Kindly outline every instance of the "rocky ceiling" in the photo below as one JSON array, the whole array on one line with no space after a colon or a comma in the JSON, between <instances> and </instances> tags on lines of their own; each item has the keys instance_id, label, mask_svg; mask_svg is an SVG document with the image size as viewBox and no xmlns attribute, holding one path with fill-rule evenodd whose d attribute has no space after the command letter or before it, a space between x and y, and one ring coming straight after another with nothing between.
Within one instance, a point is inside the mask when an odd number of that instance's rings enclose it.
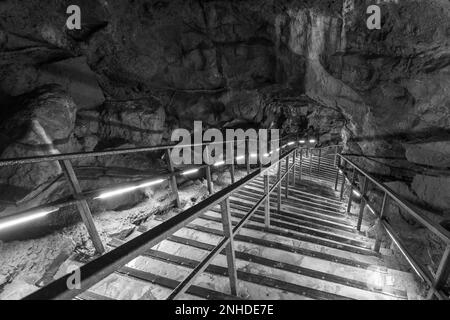
<instances>
[{"instance_id":1,"label":"rocky ceiling","mask_svg":"<svg viewBox=\"0 0 450 320\"><path fill-rule=\"evenodd\" d=\"M417 203L444 212L450 211L450 2L446 0L418 0L378 1L382 9L382 30L369 30L366 26L368 0L266 0L216 1L90 0L74 1L6 0L0 2L0 98L2 119L0 145L3 158L42 154L54 149L60 152L89 151L124 145L150 145L167 141L173 128L182 127L192 128L193 120L201 120L210 127L279 127L285 131L319 136L323 144L344 141L349 154L374 173L391 181L396 190ZM2 185L20 188L22 196L29 195L29 185L42 186L54 179L54 169L47 165L42 167L1 170ZM65 26L69 4L78 4L82 10L82 31L68 31ZM124 164L124 159L113 159L107 164L119 167ZM106 163L87 163L103 167Z\"/></svg>"}]
</instances>

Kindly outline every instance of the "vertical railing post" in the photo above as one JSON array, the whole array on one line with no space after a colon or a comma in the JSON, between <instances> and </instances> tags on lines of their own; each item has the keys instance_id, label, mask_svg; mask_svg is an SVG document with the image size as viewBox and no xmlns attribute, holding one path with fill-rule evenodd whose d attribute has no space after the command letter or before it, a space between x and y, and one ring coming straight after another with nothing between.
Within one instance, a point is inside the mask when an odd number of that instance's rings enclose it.
<instances>
[{"instance_id":1,"label":"vertical railing post","mask_svg":"<svg viewBox=\"0 0 450 320\"><path fill-rule=\"evenodd\" d=\"M288 198L289 184L289 154L286 158L286 171L287 173L285 177L285 195L286 199Z\"/></svg>"},{"instance_id":2,"label":"vertical railing post","mask_svg":"<svg viewBox=\"0 0 450 320\"><path fill-rule=\"evenodd\" d=\"M381 244L381 232L382 230L381 221L383 218L385 214L385 209L386 211L388 197L387 193L384 193L384 195L381 208L380 215L377 222L377 226L376 239L374 247L374 251L376 252L380 252Z\"/></svg>"},{"instance_id":3,"label":"vertical railing post","mask_svg":"<svg viewBox=\"0 0 450 320\"><path fill-rule=\"evenodd\" d=\"M293 184L294 188L296 184L296 162L297 154L297 150L295 150L293 154Z\"/></svg>"},{"instance_id":4,"label":"vertical railing post","mask_svg":"<svg viewBox=\"0 0 450 320\"><path fill-rule=\"evenodd\" d=\"M319 153L318 164L318 172L320 175L321 167L321 163L322 153L322 149L319 149Z\"/></svg>"},{"instance_id":5,"label":"vertical railing post","mask_svg":"<svg viewBox=\"0 0 450 320\"><path fill-rule=\"evenodd\" d=\"M334 162L335 166L337 166L338 154L338 150L339 150L337 145L336 144L335 149Z\"/></svg>"},{"instance_id":6,"label":"vertical railing post","mask_svg":"<svg viewBox=\"0 0 450 320\"><path fill-rule=\"evenodd\" d=\"M308 150L309 154L309 173L311 179L312 177L312 170L313 158L313 154L312 149L308 149L309 151Z\"/></svg>"},{"instance_id":7,"label":"vertical railing post","mask_svg":"<svg viewBox=\"0 0 450 320\"><path fill-rule=\"evenodd\" d=\"M303 180L302 179L303 159L303 150L301 147L300 152L300 156L299 171L299 181Z\"/></svg>"},{"instance_id":8,"label":"vertical railing post","mask_svg":"<svg viewBox=\"0 0 450 320\"><path fill-rule=\"evenodd\" d=\"M251 170L250 163L250 146L249 137L246 137L245 141L246 147L246 163L247 175L251 174L250 173L250 168Z\"/></svg>"},{"instance_id":9,"label":"vertical railing post","mask_svg":"<svg viewBox=\"0 0 450 320\"><path fill-rule=\"evenodd\" d=\"M235 157L234 141L230 141L226 143L227 152L225 153L228 155L233 155L232 160L230 167L230 173L231 183L234 184L235 182ZM226 156L224 159L225 162L227 162Z\"/></svg>"},{"instance_id":10,"label":"vertical railing post","mask_svg":"<svg viewBox=\"0 0 450 320\"><path fill-rule=\"evenodd\" d=\"M346 181L345 170L347 167L347 161L346 163L345 159L341 159L344 161L344 165L342 167L342 175L341 192L340 196L341 202L343 198L344 199L345 182Z\"/></svg>"},{"instance_id":11,"label":"vertical railing post","mask_svg":"<svg viewBox=\"0 0 450 320\"><path fill-rule=\"evenodd\" d=\"M338 189L339 180L340 176L340 161L339 159L339 164L335 163L337 162L334 163L336 168L336 174L335 187L335 191L339 190Z\"/></svg>"},{"instance_id":12,"label":"vertical railing post","mask_svg":"<svg viewBox=\"0 0 450 320\"><path fill-rule=\"evenodd\" d=\"M435 291L440 290L445 286L450 275L450 245L447 245L446 250L445 250L440 263L437 271L436 274L433 286L430 290L428 297L428 299L432 299L434 295Z\"/></svg>"},{"instance_id":13,"label":"vertical railing post","mask_svg":"<svg viewBox=\"0 0 450 320\"><path fill-rule=\"evenodd\" d=\"M237 296L237 274L235 260L234 241L232 231L232 226L231 217L229 197L221 203L221 207L223 230L225 238L229 238L230 240L225 249L226 251L227 262L229 275L231 294Z\"/></svg>"},{"instance_id":14,"label":"vertical railing post","mask_svg":"<svg viewBox=\"0 0 450 320\"><path fill-rule=\"evenodd\" d=\"M209 163L210 159L209 148L208 146L205 147L206 155L206 159L205 159L207 163L206 167L206 171L207 185L208 191L210 195L214 193L212 180L211 175L211 166Z\"/></svg>"},{"instance_id":15,"label":"vertical railing post","mask_svg":"<svg viewBox=\"0 0 450 320\"><path fill-rule=\"evenodd\" d=\"M177 182L174 168L173 163L171 158L170 149L167 149L166 152L167 163L170 174L171 172L170 185L171 189L173 194L174 194L175 198L176 207L179 208L181 207L181 204L178 191Z\"/></svg>"},{"instance_id":16,"label":"vertical railing post","mask_svg":"<svg viewBox=\"0 0 450 320\"><path fill-rule=\"evenodd\" d=\"M277 182L278 180L277 198L277 212L280 213L281 211L281 183L282 185L281 176L281 161L283 160L279 160L278 165Z\"/></svg>"},{"instance_id":17,"label":"vertical railing post","mask_svg":"<svg viewBox=\"0 0 450 320\"><path fill-rule=\"evenodd\" d=\"M270 228L270 200L269 181L269 173L266 171L264 174L264 185L266 197L265 206L265 222L266 228Z\"/></svg>"},{"instance_id":18,"label":"vertical railing post","mask_svg":"<svg viewBox=\"0 0 450 320\"><path fill-rule=\"evenodd\" d=\"M351 209L352 200L353 198L353 194L352 196L355 181L356 177L356 170L357 169L353 168L352 180L350 182L350 190L348 202L347 209L346 213L350 213Z\"/></svg>"},{"instance_id":19,"label":"vertical railing post","mask_svg":"<svg viewBox=\"0 0 450 320\"><path fill-rule=\"evenodd\" d=\"M63 171L72 193L74 197L77 201L77 207L80 214L89 234L95 248L98 253L103 253L105 250L102 242L95 225L93 219L91 211L87 202L85 199L82 199L82 190L70 160L63 160L59 162Z\"/></svg>"},{"instance_id":20,"label":"vertical railing post","mask_svg":"<svg viewBox=\"0 0 450 320\"><path fill-rule=\"evenodd\" d=\"M358 218L357 229L359 231L361 231L361 227L363 218L364 211L366 206L366 199L365 195L367 190L367 185L368 185L366 176L364 176L361 190L361 197L360 210Z\"/></svg>"}]
</instances>

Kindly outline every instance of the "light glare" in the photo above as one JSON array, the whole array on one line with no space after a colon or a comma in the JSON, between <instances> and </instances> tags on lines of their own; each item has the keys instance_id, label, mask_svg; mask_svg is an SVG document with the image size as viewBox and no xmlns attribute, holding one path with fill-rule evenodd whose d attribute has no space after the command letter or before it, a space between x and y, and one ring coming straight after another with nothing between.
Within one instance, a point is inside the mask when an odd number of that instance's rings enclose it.
<instances>
[{"instance_id":1,"label":"light glare","mask_svg":"<svg viewBox=\"0 0 450 320\"><path fill-rule=\"evenodd\" d=\"M0 230L1 230L18 225L24 223L41 218L42 218L50 214L59 210L59 208L54 209L46 211L42 211L30 214L28 214L22 217L16 218L6 222L0 223Z\"/></svg>"}]
</instances>

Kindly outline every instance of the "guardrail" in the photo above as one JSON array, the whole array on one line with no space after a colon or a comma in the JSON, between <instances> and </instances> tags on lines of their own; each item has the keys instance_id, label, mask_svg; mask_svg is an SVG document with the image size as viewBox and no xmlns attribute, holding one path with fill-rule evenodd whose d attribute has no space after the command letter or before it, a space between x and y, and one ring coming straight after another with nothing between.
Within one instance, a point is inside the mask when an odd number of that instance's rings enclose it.
<instances>
[{"instance_id":1,"label":"guardrail","mask_svg":"<svg viewBox=\"0 0 450 320\"><path fill-rule=\"evenodd\" d=\"M250 159L248 144L254 140L247 137L245 140L239 140L181 145L177 144L147 147L122 149L97 152L58 154L32 157L0 160L0 167L20 165L31 165L44 162L56 162L60 165L73 197L58 200L50 203L19 212L0 218L0 230L19 224L26 223L53 213L64 207L75 205L77 208L86 227L95 249L99 253L103 253L105 250L93 220L92 213L87 200L101 199L117 195L119 189L123 193L169 181L176 207L181 207L178 191L177 176L188 176L204 169L209 193L213 194L213 186L211 175L212 165L203 164L183 171L176 171L170 157L171 150L175 148L186 148L203 147L207 148L221 143L226 148L231 145L233 149L246 144L245 164L247 168L247 173L250 173ZM148 179L119 184L100 190L83 192L72 163L73 160L94 157L101 157L148 152L165 151L168 173L154 175ZM231 182L235 183L235 164L233 162L230 166ZM282 144L284 140L290 139L291 135L274 140ZM256 140L257 145L259 149L258 139Z\"/></svg>"},{"instance_id":2,"label":"guardrail","mask_svg":"<svg viewBox=\"0 0 450 320\"><path fill-rule=\"evenodd\" d=\"M81 278L80 289L68 290L67 285L69 274L51 283L25 298L29 300L42 299L72 299L126 264L188 224L213 207L220 204L222 213L222 222L225 237L191 273L173 291L167 299L173 299L185 292L199 274L206 269L213 259L225 248L228 267L231 292L236 296L237 280L234 252L234 237L262 204L265 208L265 225L270 227L270 193L277 191L278 208L281 203L281 182L286 180L286 189L289 189L288 176L295 166L294 158L297 152L298 142L292 149L280 157L276 162L264 167L262 165L257 169L239 181L213 194L205 200L128 242L90 262L80 268L80 274ZM264 179L264 187L265 193L239 223L232 229L231 216L229 201L229 197L262 175ZM277 179L270 187L269 173L274 167L277 171ZM282 173L281 165L282 161L286 161L285 172ZM292 164L289 163L292 157Z\"/></svg>"},{"instance_id":3,"label":"guardrail","mask_svg":"<svg viewBox=\"0 0 450 320\"><path fill-rule=\"evenodd\" d=\"M404 201L392 190L365 171L352 161L345 155L339 154L339 161L335 187L336 191L340 173L344 176L341 188L341 200L343 196L345 182L348 182L350 186L350 192L348 201L347 212L350 212L351 204L356 197L361 199L360 209L358 219L357 229L360 230L364 212L366 208L378 217L378 226L383 229L397 246L406 260L419 277L431 287L427 298L432 300L435 296L439 299L448 299L447 294L443 290L450 274L450 232L445 229L440 225L430 220L420 212L414 209ZM394 201L396 205L444 242L446 248L443 254L437 270L435 274L433 274L420 264L414 256L407 248L396 232L386 216L388 207L388 201ZM376 212L370 202L367 196L369 181L377 189L383 192L383 199L380 208L380 212ZM378 232L374 250L379 253L381 245L381 240ZM361 175L361 181L360 185L356 185L357 176ZM351 171L351 177L349 177L345 171Z\"/></svg>"}]
</instances>

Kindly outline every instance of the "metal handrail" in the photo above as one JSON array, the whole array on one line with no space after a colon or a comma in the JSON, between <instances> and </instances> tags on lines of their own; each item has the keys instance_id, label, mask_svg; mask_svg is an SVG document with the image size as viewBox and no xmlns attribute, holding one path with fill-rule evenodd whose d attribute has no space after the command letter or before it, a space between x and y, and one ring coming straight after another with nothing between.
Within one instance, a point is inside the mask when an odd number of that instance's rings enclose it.
<instances>
[{"instance_id":1,"label":"metal handrail","mask_svg":"<svg viewBox=\"0 0 450 320\"><path fill-rule=\"evenodd\" d=\"M365 171L343 154L338 156L343 159L368 179L380 189L384 192L393 200L403 209L407 211L408 213L431 231L447 244L450 244L450 232L441 226L415 210L398 196L394 191L387 186L378 181L378 180Z\"/></svg>"},{"instance_id":2,"label":"metal handrail","mask_svg":"<svg viewBox=\"0 0 450 320\"><path fill-rule=\"evenodd\" d=\"M379 216L379 223L397 246L399 247L400 251L407 261L422 280L426 282L431 288L428 297L430 299L436 296L440 299L448 299L448 297L442 290L446 283L450 272L450 232L418 211L415 210L391 189L379 181L348 158L346 155L338 154L339 158L344 161L344 164L349 164L353 170L353 178L349 179L343 170L344 182L348 181L352 188L350 192L355 188L358 188L354 181L357 171L364 177L361 193L362 202L359 215L359 227L366 204L368 204L368 200L365 194L366 193L367 179L371 182L379 189L384 192L383 202ZM447 247L441 259L438 270L434 275L421 265L408 250L401 240L396 234L392 226L385 217L386 204L388 199L392 199L396 204L443 241ZM381 242L378 234L377 237L374 250L379 251ZM348 209L352 200L352 194L350 193ZM343 191L341 188L341 196Z\"/></svg>"},{"instance_id":3,"label":"metal handrail","mask_svg":"<svg viewBox=\"0 0 450 320\"><path fill-rule=\"evenodd\" d=\"M24 298L28 300L55 299L72 299L117 270L135 258L141 255L146 251L187 225L204 213L213 207L226 201L230 196L244 187L260 176L276 166L281 170L281 161L287 159L287 165L291 155L296 153L297 149L295 147L277 160L277 162L265 167L261 167L237 182L212 195L203 201L133 239L81 267L79 271L81 276L80 289L75 289L69 290L67 287L67 281L71 275L66 275ZM233 237L264 201L270 198L270 193L274 191L277 186L280 187L282 180L288 176L290 170L295 167L295 162L291 166L287 166L285 174L278 177L274 185L258 202L247 214L232 231L229 237L220 242L213 251L175 290L169 298L173 298L184 291L194 279L196 275L206 268L213 258L231 241L233 241ZM229 209L227 213L229 221L231 221Z\"/></svg>"}]
</instances>

